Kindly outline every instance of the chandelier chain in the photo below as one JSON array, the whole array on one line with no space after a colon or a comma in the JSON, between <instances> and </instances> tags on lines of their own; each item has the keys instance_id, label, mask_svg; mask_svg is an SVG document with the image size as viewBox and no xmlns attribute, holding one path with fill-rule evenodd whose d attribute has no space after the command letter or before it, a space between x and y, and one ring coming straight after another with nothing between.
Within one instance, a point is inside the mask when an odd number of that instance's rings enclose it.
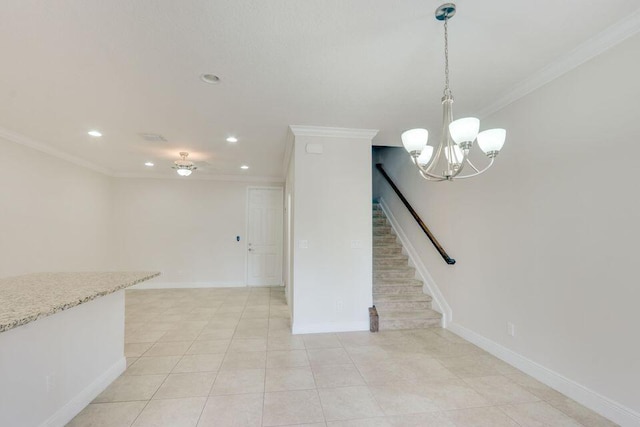
<instances>
[{"instance_id":1,"label":"chandelier chain","mask_svg":"<svg viewBox=\"0 0 640 427\"><path fill-rule=\"evenodd\" d=\"M444 18L444 29L445 51L444 49L445 55L445 81L444 96L451 96L451 92L449 84L449 61L448 38L448 18Z\"/></svg>"}]
</instances>

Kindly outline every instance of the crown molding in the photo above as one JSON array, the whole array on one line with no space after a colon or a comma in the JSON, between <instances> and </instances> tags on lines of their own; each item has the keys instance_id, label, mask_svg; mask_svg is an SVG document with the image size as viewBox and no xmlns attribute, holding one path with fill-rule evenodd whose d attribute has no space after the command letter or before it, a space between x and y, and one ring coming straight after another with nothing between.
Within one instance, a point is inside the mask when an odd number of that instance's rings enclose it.
<instances>
[{"instance_id":1,"label":"crown molding","mask_svg":"<svg viewBox=\"0 0 640 427\"><path fill-rule=\"evenodd\" d=\"M292 134L296 137L300 136L323 137L346 138L355 138L372 140L376 136L379 131L372 129L339 128L335 127L304 126L296 125L290 125L289 128Z\"/></svg>"},{"instance_id":2,"label":"crown molding","mask_svg":"<svg viewBox=\"0 0 640 427\"><path fill-rule=\"evenodd\" d=\"M640 32L640 8L634 12L584 42L564 56L546 66L539 71L510 89L509 91L493 102L481 109L478 114L479 118L484 118L500 110L523 97L590 60L639 32Z\"/></svg>"},{"instance_id":3,"label":"crown molding","mask_svg":"<svg viewBox=\"0 0 640 427\"><path fill-rule=\"evenodd\" d=\"M107 168L100 166L76 156L66 153L47 144L3 128L0 128L0 137L11 142L28 147L74 164L109 176L113 176L113 171Z\"/></svg>"},{"instance_id":4,"label":"crown molding","mask_svg":"<svg viewBox=\"0 0 640 427\"><path fill-rule=\"evenodd\" d=\"M188 177L181 177L176 174L148 173L116 173L111 176L116 178L131 179L151 179L174 180L216 181L235 182L264 183L269 183L280 184L284 183L284 178L278 176L274 177L270 176L236 175L209 175L199 174L197 171Z\"/></svg>"}]
</instances>

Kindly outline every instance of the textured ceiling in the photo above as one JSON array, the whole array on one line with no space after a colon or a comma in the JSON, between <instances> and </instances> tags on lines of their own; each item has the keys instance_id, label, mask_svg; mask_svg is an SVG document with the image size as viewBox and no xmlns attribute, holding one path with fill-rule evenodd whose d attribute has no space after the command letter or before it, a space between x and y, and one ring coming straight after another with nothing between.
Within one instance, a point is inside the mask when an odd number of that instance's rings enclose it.
<instances>
[{"instance_id":1,"label":"textured ceiling","mask_svg":"<svg viewBox=\"0 0 640 427\"><path fill-rule=\"evenodd\" d=\"M186 1L164 0L3 0L0 4L0 55L0 126L120 174L175 174L168 167L182 149L192 153L193 160L210 163L203 174L225 175L280 176L288 124L380 129L375 144L397 146L402 129L426 125L437 135L440 119L440 98L443 84L442 27L432 16L440 1L396 0L196 0ZM507 0L461 1L450 27L452 82L457 116L472 114L637 8L637 0L584 0L517 2ZM216 86L199 81L200 73L216 73L223 80ZM162 134L168 142L144 142L139 133ZM105 137L92 140L85 132L94 128L103 131ZM240 139L234 146L224 141L231 133ZM148 159L157 163L152 171L142 165ZM252 167L246 172L238 168L244 162Z\"/></svg>"}]
</instances>

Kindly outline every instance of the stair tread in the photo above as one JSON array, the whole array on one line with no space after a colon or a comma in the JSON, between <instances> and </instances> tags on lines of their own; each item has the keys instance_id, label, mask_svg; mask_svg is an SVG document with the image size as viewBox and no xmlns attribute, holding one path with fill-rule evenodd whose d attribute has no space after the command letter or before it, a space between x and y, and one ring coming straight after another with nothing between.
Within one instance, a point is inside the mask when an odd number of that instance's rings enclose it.
<instances>
[{"instance_id":1,"label":"stair tread","mask_svg":"<svg viewBox=\"0 0 640 427\"><path fill-rule=\"evenodd\" d=\"M395 271L393 270L402 271L415 270L415 268L407 264L405 265L381 264L377 264L375 265L374 266L374 270L377 269L387 271Z\"/></svg>"},{"instance_id":2,"label":"stair tread","mask_svg":"<svg viewBox=\"0 0 640 427\"><path fill-rule=\"evenodd\" d=\"M396 310L390 310L378 309L378 314L381 320L399 320L422 319L438 319L442 317L441 313L431 309L407 310L398 311Z\"/></svg>"},{"instance_id":3,"label":"stair tread","mask_svg":"<svg viewBox=\"0 0 640 427\"><path fill-rule=\"evenodd\" d=\"M376 289L391 288L421 288L425 285L421 281L417 280L414 282L409 283L403 282L395 282L391 281L379 282L373 282L373 292L375 293Z\"/></svg>"},{"instance_id":4,"label":"stair tread","mask_svg":"<svg viewBox=\"0 0 640 427\"><path fill-rule=\"evenodd\" d=\"M402 286L415 287L420 286L418 287L423 287L423 282L415 279L389 278L384 279L380 278L381 279L374 279L373 285L375 290L375 286L392 287L398 287Z\"/></svg>"},{"instance_id":5,"label":"stair tread","mask_svg":"<svg viewBox=\"0 0 640 427\"><path fill-rule=\"evenodd\" d=\"M426 294L374 294L374 303L377 302L383 303L386 302L428 302L432 301L432 297Z\"/></svg>"}]
</instances>

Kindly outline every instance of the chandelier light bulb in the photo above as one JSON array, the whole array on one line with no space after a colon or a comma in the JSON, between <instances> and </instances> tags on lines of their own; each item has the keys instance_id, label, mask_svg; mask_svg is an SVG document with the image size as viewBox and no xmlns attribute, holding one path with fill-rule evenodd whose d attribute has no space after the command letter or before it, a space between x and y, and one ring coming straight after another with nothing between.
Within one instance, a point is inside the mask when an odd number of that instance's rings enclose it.
<instances>
[{"instance_id":1,"label":"chandelier light bulb","mask_svg":"<svg viewBox=\"0 0 640 427\"><path fill-rule=\"evenodd\" d=\"M192 171L188 169L177 169L177 171L178 175L182 176L186 176L184 177L191 175Z\"/></svg>"},{"instance_id":2,"label":"chandelier light bulb","mask_svg":"<svg viewBox=\"0 0 640 427\"><path fill-rule=\"evenodd\" d=\"M457 144L461 144L465 142L473 142L476 138L478 134L480 125L479 119L472 117L462 118L454 121L449 124L449 129L451 137Z\"/></svg>"},{"instance_id":3,"label":"chandelier light bulb","mask_svg":"<svg viewBox=\"0 0 640 427\"><path fill-rule=\"evenodd\" d=\"M450 158L450 150L446 148L444 150L447 161L451 164L461 164L464 157L464 154L461 148L457 145L453 145L452 144L451 149L453 152L453 158Z\"/></svg>"},{"instance_id":4,"label":"chandelier light bulb","mask_svg":"<svg viewBox=\"0 0 640 427\"><path fill-rule=\"evenodd\" d=\"M433 147L428 145L424 147L417 159L417 163L420 165L424 166L428 164L432 157L433 153Z\"/></svg>"},{"instance_id":5,"label":"chandelier light bulb","mask_svg":"<svg viewBox=\"0 0 640 427\"><path fill-rule=\"evenodd\" d=\"M403 132L401 137L403 145L407 152L411 153L416 152L420 153L424 148L428 141L428 132L426 129L416 128Z\"/></svg>"},{"instance_id":6,"label":"chandelier light bulb","mask_svg":"<svg viewBox=\"0 0 640 427\"><path fill-rule=\"evenodd\" d=\"M479 133L477 137L478 145L483 152L488 155L492 153L497 154L502 148L504 144L506 137L506 130L504 129L497 128L495 129L486 130Z\"/></svg>"}]
</instances>

